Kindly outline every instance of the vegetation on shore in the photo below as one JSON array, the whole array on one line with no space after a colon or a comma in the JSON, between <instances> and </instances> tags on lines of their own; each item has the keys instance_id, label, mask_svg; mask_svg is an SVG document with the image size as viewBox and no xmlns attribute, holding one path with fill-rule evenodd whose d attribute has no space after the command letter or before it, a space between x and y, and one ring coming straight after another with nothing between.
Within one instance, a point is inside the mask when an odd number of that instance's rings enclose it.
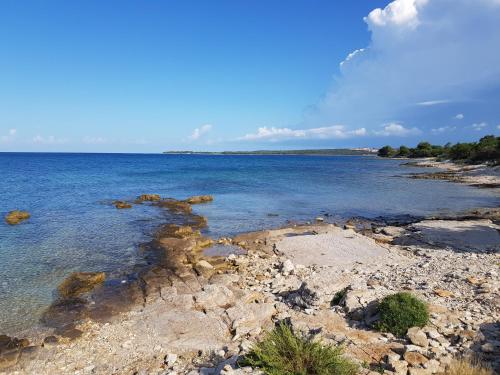
<instances>
[{"instance_id":1,"label":"vegetation on shore","mask_svg":"<svg viewBox=\"0 0 500 375\"><path fill-rule=\"evenodd\" d=\"M414 149L403 145L396 149L388 145L383 147L378 150L378 156L383 157L419 158L428 157L436 157L442 160L449 160L467 163L478 163L485 162L495 164L500 164L500 138L493 135L488 135L481 138L478 142L464 143L457 143L453 145L450 142L443 146L437 145L433 145L428 142L420 142Z\"/></svg>"},{"instance_id":2,"label":"vegetation on shore","mask_svg":"<svg viewBox=\"0 0 500 375\"><path fill-rule=\"evenodd\" d=\"M427 307L424 302L423 302L411 294L406 292L400 292L386 297L382 300L379 306L380 319L376 324L376 328L385 332L390 332L399 337L404 337L410 327L422 327L426 325L429 319L429 315Z\"/></svg>"},{"instance_id":3,"label":"vegetation on shore","mask_svg":"<svg viewBox=\"0 0 500 375\"><path fill-rule=\"evenodd\" d=\"M324 345L310 337L303 336L293 332L289 326L282 322L275 329L268 333L262 341L255 345L249 354L245 356L241 364L248 365L261 370L266 374L273 375L304 375L308 374L323 375L329 374L346 375L352 375L356 374L358 370L358 366L348 359L343 356L343 348Z\"/></svg>"}]
</instances>

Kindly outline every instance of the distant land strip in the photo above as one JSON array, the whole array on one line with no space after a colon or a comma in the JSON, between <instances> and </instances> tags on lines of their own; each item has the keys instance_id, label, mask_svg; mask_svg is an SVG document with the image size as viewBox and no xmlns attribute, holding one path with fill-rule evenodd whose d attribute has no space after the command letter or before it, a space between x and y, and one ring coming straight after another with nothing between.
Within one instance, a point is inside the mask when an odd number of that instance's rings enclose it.
<instances>
[{"instance_id":1,"label":"distant land strip","mask_svg":"<svg viewBox=\"0 0 500 375\"><path fill-rule=\"evenodd\" d=\"M245 151L223 151L219 152L197 151L166 151L162 154L184 154L207 155L310 155L333 156L338 156L342 155L347 156L377 155L377 149L363 148L356 148L354 149L317 149L295 150L267 150Z\"/></svg>"}]
</instances>

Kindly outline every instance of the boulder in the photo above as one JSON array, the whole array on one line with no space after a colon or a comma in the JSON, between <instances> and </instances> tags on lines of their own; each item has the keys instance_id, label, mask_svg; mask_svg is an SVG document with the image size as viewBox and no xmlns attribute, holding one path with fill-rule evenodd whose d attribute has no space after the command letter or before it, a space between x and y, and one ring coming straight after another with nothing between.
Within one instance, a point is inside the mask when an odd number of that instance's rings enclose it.
<instances>
[{"instance_id":1,"label":"boulder","mask_svg":"<svg viewBox=\"0 0 500 375\"><path fill-rule=\"evenodd\" d=\"M185 202L189 203L190 204L196 204L205 203L213 201L213 196L209 195L201 195L199 196L193 196L186 199Z\"/></svg>"},{"instance_id":2,"label":"boulder","mask_svg":"<svg viewBox=\"0 0 500 375\"><path fill-rule=\"evenodd\" d=\"M8 224L12 225L16 225L20 223L25 220L26 220L30 218L30 214L26 211L14 210L15 211L11 211L6 215L5 220Z\"/></svg>"},{"instance_id":3,"label":"boulder","mask_svg":"<svg viewBox=\"0 0 500 375\"><path fill-rule=\"evenodd\" d=\"M71 298L76 297L82 294L90 291L98 285L103 283L106 277L104 272L74 272L60 284L58 288L59 293L62 297L67 298Z\"/></svg>"},{"instance_id":4,"label":"boulder","mask_svg":"<svg viewBox=\"0 0 500 375\"><path fill-rule=\"evenodd\" d=\"M423 330L418 327L413 327L409 329L408 330L407 335L412 344L417 345L423 347L427 347L429 344L427 337Z\"/></svg>"}]
</instances>

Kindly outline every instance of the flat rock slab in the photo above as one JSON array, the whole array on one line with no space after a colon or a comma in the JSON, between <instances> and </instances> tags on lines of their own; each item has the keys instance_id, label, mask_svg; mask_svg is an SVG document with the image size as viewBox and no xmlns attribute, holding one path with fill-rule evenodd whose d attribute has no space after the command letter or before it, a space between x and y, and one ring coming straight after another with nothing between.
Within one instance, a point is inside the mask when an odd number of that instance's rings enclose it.
<instances>
[{"instance_id":1,"label":"flat rock slab","mask_svg":"<svg viewBox=\"0 0 500 375\"><path fill-rule=\"evenodd\" d=\"M372 239L362 235L358 234L352 230L344 230L340 228L332 228L329 232L320 234L300 235L296 235L289 237L285 237L276 242L276 249L282 252L296 264L301 264L307 266L317 265L326 266L345 266L356 262L369 263L389 255L389 250L378 244Z\"/></svg>"},{"instance_id":2,"label":"flat rock slab","mask_svg":"<svg viewBox=\"0 0 500 375\"><path fill-rule=\"evenodd\" d=\"M443 220L426 220L415 224L412 227L417 231L414 235L420 240L429 244L461 250L478 251L484 251L489 250L500 251L500 226L493 223L489 220L475 220L465 221Z\"/></svg>"}]
</instances>

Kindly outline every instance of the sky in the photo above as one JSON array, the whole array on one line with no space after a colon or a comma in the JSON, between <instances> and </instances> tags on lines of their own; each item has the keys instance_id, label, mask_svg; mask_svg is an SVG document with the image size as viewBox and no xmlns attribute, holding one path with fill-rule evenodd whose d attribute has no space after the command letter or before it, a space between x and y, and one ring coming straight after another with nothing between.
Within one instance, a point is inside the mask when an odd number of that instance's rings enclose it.
<instances>
[{"instance_id":1,"label":"sky","mask_svg":"<svg viewBox=\"0 0 500 375\"><path fill-rule=\"evenodd\" d=\"M160 152L168 150L244 150L398 146L402 144L412 146L423 140L438 144L476 140L487 134L500 135L500 0L340 0L288 0L147 1L53 0L5 0L0 3L0 151L123 152Z\"/></svg>"}]
</instances>

